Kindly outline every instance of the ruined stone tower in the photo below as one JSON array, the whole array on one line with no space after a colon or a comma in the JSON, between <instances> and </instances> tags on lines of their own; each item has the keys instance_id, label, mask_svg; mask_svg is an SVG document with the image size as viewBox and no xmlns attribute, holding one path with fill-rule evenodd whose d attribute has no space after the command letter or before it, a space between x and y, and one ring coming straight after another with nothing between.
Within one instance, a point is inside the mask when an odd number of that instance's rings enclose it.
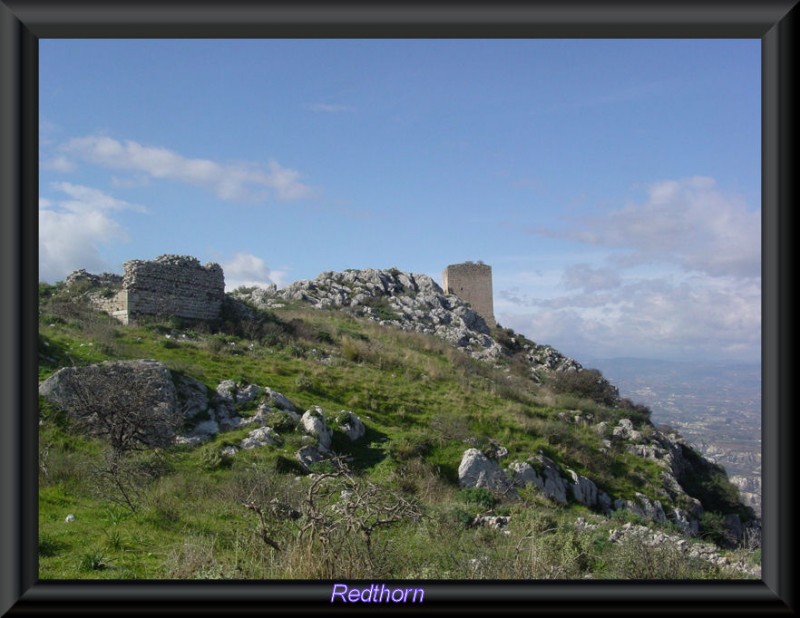
<instances>
[{"instance_id":1,"label":"ruined stone tower","mask_svg":"<svg viewBox=\"0 0 800 618\"><path fill-rule=\"evenodd\" d=\"M496 324L493 312L492 272L490 266L482 263L466 262L447 266L442 273L442 286L446 294L454 294L471 305L474 310L483 317L489 326L494 327Z\"/></svg>"}]
</instances>

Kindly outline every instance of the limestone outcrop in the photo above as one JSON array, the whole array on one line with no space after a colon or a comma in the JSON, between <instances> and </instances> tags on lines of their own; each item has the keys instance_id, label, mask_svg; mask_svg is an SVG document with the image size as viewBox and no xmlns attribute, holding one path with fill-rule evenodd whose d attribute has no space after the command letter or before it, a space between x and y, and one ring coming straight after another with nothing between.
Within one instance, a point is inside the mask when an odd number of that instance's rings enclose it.
<instances>
[{"instance_id":1,"label":"limestone outcrop","mask_svg":"<svg viewBox=\"0 0 800 618\"><path fill-rule=\"evenodd\" d=\"M484 488L501 495L516 495L512 483L497 463L489 458L476 448L472 448L464 451L458 470L459 484L465 488Z\"/></svg>"},{"instance_id":2,"label":"limestone outcrop","mask_svg":"<svg viewBox=\"0 0 800 618\"><path fill-rule=\"evenodd\" d=\"M345 410L341 410L334 420L336 427L346 435L353 442L358 440L364 436L366 432L366 428L361 420L356 414L351 411Z\"/></svg>"},{"instance_id":3,"label":"limestone outcrop","mask_svg":"<svg viewBox=\"0 0 800 618\"><path fill-rule=\"evenodd\" d=\"M331 445L333 434L332 430L327 426L325 417L322 409L318 406L314 406L313 408L306 411L302 416L300 422L305 432L318 440L318 447L324 452L329 450Z\"/></svg>"},{"instance_id":4,"label":"limestone outcrop","mask_svg":"<svg viewBox=\"0 0 800 618\"><path fill-rule=\"evenodd\" d=\"M150 446L163 446L172 440L184 417L178 403L178 395L170 372L166 366L154 359L107 362L80 367L64 367L39 384L39 395L64 411L89 434L109 438L116 448L129 448L138 443Z\"/></svg>"},{"instance_id":5,"label":"limestone outcrop","mask_svg":"<svg viewBox=\"0 0 800 618\"><path fill-rule=\"evenodd\" d=\"M480 359L490 361L509 354L508 350L492 336L492 329L483 317L455 294L446 294L434 280L426 275L402 272L396 269L381 270L365 269L322 273L316 279L299 281L279 290L274 287L235 291L233 297L265 309L278 308L292 302L302 302L319 309L337 309L387 325L436 336ZM538 345L518 337L514 344L530 365L532 378L538 379L538 371L578 371L583 368L579 363L563 355L550 346Z\"/></svg>"}]
</instances>

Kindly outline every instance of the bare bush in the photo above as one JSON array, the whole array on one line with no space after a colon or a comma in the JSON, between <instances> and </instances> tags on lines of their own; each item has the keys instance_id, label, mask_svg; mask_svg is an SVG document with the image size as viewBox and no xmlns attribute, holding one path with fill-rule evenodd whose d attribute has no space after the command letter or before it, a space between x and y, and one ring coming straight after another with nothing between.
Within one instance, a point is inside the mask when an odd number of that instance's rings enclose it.
<instances>
[{"instance_id":1,"label":"bare bush","mask_svg":"<svg viewBox=\"0 0 800 618\"><path fill-rule=\"evenodd\" d=\"M84 368L68 368L60 378L61 384L58 388L58 405L66 410L79 428L92 435L107 439L114 451L119 454L150 447L165 447L170 445L175 433L183 421L182 415L175 410L175 402L159 391L159 387L152 382L153 374L144 363L138 369L123 363L104 363L100 365Z\"/></svg>"},{"instance_id":2,"label":"bare bush","mask_svg":"<svg viewBox=\"0 0 800 618\"><path fill-rule=\"evenodd\" d=\"M258 519L258 534L264 543L276 551L283 551L287 545L290 555L307 553L315 558L314 577L339 577L376 576L386 571L380 544L375 535L377 531L403 521L417 520L422 516L418 505L399 494L357 477L339 460L335 460L335 471L318 475L311 482L302 501L296 508L273 499L265 503L249 499L241 503L245 508L255 513Z\"/></svg>"}]
</instances>

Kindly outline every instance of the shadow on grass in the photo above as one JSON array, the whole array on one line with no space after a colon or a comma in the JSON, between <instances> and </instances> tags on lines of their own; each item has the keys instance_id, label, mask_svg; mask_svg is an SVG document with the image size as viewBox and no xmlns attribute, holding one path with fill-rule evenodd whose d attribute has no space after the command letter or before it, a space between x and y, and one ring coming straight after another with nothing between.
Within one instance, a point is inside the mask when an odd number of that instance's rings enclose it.
<instances>
[{"instance_id":1,"label":"shadow on grass","mask_svg":"<svg viewBox=\"0 0 800 618\"><path fill-rule=\"evenodd\" d=\"M338 431L334 432L332 443L332 450L343 455L351 456L354 460L349 464L353 470L363 471L371 468L388 457L385 446L388 442L387 434L372 428L367 427L365 435L355 442L351 442L346 435Z\"/></svg>"}]
</instances>

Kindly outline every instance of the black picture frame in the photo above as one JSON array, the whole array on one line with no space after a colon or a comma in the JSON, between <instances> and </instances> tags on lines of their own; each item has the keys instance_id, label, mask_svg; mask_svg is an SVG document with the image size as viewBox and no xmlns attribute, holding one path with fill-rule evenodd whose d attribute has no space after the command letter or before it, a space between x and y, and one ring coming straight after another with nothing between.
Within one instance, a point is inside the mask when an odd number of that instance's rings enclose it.
<instances>
[{"instance_id":1,"label":"black picture frame","mask_svg":"<svg viewBox=\"0 0 800 618\"><path fill-rule=\"evenodd\" d=\"M38 148L38 38L247 38L251 37L400 38L583 38L760 38L762 43L762 365L763 573L761 581L707 582L414 582L426 588L424 604L406 608L417 613L456 611L467 613L674 613L691 610L703 613L747 614L794 613L794 411L791 405L794 343L793 210L795 204L795 94L798 0L605 2L558 1L443 4L416 2L369 3L265 2L234 0L220 2L63 0L0 0L0 355L0 615L125 613L131 615L153 611L208 615L308 611L375 611L368 605L330 605L330 582L123 582L37 581L37 412ZM384 607L379 610L397 614L403 606Z\"/></svg>"}]
</instances>

